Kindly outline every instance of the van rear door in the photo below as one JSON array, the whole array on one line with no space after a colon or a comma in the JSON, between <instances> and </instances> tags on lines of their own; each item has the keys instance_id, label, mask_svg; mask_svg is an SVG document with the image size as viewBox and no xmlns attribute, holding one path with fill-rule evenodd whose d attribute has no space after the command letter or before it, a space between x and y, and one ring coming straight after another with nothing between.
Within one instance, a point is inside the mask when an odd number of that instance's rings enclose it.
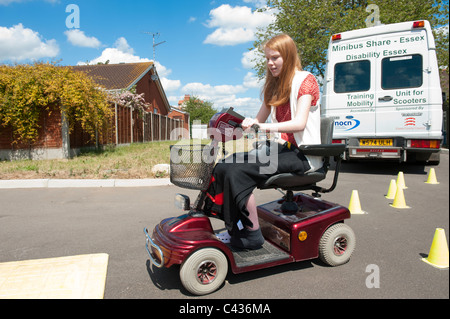
<instances>
[{"instance_id":1,"label":"van rear door","mask_svg":"<svg viewBox=\"0 0 450 319\"><path fill-rule=\"evenodd\" d=\"M412 29L412 24L410 30L381 35L377 36L377 51L379 55L376 78L380 79L375 82L375 131L377 137L392 137L397 136L420 137L427 137L429 129L429 109L428 105L429 99L429 66L427 38L426 29ZM395 145L402 141L393 141Z\"/></svg>"},{"instance_id":2,"label":"van rear door","mask_svg":"<svg viewBox=\"0 0 450 319\"><path fill-rule=\"evenodd\" d=\"M328 64L330 68L327 73L326 115L335 118L334 139L367 136L373 136L376 122L374 116L375 108L374 99L375 101L374 90L376 72L375 68L376 62L376 57L365 49L365 40L360 38L350 39L336 42L331 44L329 54L332 58L332 63Z\"/></svg>"}]
</instances>

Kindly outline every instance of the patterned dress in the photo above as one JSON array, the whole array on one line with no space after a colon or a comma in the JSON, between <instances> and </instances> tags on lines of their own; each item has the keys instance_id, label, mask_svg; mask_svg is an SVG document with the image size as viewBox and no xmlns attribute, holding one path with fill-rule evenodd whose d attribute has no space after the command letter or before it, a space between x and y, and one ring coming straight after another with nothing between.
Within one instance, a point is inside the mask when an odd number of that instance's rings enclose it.
<instances>
[{"instance_id":1,"label":"patterned dress","mask_svg":"<svg viewBox=\"0 0 450 319\"><path fill-rule=\"evenodd\" d=\"M313 98L311 105L315 105L318 103L320 96L320 92L318 84L314 76L311 74L306 77L306 78L302 84L299 91L297 99L298 99L303 95L311 95ZM291 120L291 116L290 101L276 108L276 118L278 122L283 122ZM295 140L293 133L282 133L281 136L282 139L291 143L298 146Z\"/></svg>"}]
</instances>

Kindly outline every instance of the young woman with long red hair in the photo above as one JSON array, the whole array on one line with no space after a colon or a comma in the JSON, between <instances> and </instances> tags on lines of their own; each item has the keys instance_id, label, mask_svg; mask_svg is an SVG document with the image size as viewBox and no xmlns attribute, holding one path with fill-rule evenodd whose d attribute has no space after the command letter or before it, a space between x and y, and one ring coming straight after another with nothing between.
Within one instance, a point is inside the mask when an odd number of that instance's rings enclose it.
<instances>
[{"instance_id":1,"label":"young woman with long red hair","mask_svg":"<svg viewBox=\"0 0 450 319\"><path fill-rule=\"evenodd\" d=\"M276 168L269 172L263 169L268 167L268 163L259 161L250 151L239 158L244 161L233 161L227 160L217 164L214 170L212 182L207 192L207 198L204 209L224 220L227 231L218 235L219 239L225 242L229 242L234 246L246 249L258 249L265 242L260 229L253 192L257 186L262 184L273 175L286 172L293 172L299 174L317 170L322 167L322 157L306 156L297 148L302 144L320 144L320 126L319 87L315 78L311 73L302 70L301 61L294 41L287 34L281 34L267 41L264 46L264 51L267 63L266 80L262 93L263 103L255 119L247 118L242 123L243 129L249 129L257 123L261 131L271 132L277 143L272 142L269 151L277 154ZM265 122L271 116L271 123Z\"/></svg>"}]
</instances>

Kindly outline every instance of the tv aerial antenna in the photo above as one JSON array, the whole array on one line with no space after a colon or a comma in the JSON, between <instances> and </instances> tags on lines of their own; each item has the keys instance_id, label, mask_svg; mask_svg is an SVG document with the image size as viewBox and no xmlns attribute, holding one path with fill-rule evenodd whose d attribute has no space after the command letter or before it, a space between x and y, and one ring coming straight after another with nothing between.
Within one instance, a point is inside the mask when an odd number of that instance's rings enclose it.
<instances>
[{"instance_id":1,"label":"tv aerial antenna","mask_svg":"<svg viewBox=\"0 0 450 319\"><path fill-rule=\"evenodd\" d=\"M160 34L159 32L155 33L147 32L143 32L144 34L151 35L153 38L153 60L155 63L156 59L156 48L157 46L162 44L166 42L167 41L161 41L163 42L156 43L156 39L159 38Z\"/></svg>"}]
</instances>

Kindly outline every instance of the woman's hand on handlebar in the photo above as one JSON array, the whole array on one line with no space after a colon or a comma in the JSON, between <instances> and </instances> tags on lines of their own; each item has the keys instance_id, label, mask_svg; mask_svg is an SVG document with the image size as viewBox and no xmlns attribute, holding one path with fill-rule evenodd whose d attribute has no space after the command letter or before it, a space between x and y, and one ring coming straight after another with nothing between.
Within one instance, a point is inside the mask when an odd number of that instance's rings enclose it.
<instances>
[{"instance_id":1,"label":"woman's hand on handlebar","mask_svg":"<svg viewBox=\"0 0 450 319\"><path fill-rule=\"evenodd\" d=\"M243 122L241 124L242 129L245 131L251 128L255 125L257 125L260 123L255 119L249 118L245 118Z\"/></svg>"}]
</instances>

